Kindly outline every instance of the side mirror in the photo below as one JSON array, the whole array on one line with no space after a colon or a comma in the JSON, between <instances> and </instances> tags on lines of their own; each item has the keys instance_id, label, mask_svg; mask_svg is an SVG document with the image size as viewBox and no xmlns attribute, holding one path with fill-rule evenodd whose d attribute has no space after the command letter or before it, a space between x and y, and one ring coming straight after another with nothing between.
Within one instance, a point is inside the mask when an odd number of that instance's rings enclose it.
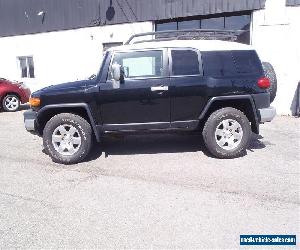
<instances>
[{"instance_id":1,"label":"side mirror","mask_svg":"<svg viewBox=\"0 0 300 250\"><path fill-rule=\"evenodd\" d=\"M112 78L116 81L124 81L124 71L122 66L116 63L115 62L112 66Z\"/></svg>"}]
</instances>

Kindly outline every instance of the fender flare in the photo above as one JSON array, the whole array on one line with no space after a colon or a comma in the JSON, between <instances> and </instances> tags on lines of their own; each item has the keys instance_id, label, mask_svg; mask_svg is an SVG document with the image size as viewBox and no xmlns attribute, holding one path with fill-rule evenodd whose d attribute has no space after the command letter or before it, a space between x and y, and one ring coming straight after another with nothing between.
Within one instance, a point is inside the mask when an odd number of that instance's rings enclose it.
<instances>
[{"instance_id":1,"label":"fender flare","mask_svg":"<svg viewBox=\"0 0 300 250\"><path fill-rule=\"evenodd\" d=\"M252 128L253 132L257 133L258 135L259 131L259 124L258 117L255 104L251 95L237 95L231 96L233 95L229 96L219 96L210 98L209 100L202 111L198 119L201 120L204 118L212 104L216 102L216 101L220 101L239 100L248 100L250 103L252 108L252 112L254 116L254 123L251 121Z\"/></svg>"},{"instance_id":2,"label":"fender flare","mask_svg":"<svg viewBox=\"0 0 300 250\"><path fill-rule=\"evenodd\" d=\"M61 108L76 108L81 107L79 108L84 108L87 113L88 117L97 141L99 142L100 140L100 136L96 127L96 125L90 108L88 104L86 103L65 103L63 104L53 104L47 105L41 108L37 113L37 118L42 115L45 111L52 109Z\"/></svg>"}]
</instances>

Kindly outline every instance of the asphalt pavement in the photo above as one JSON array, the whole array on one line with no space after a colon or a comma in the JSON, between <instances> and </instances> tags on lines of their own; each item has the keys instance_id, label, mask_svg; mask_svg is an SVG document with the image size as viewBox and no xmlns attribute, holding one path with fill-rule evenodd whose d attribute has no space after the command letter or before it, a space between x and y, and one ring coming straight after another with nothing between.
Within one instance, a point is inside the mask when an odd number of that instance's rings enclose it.
<instances>
[{"instance_id":1,"label":"asphalt pavement","mask_svg":"<svg viewBox=\"0 0 300 250\"><path fill-rule=\"evenodd\" d=\"M291 117L276 117L273 122L261 126L261 136L253 136L251 144L245 156L236 159L222 160L213 158L206 153L199 135L146 135L105 138L102 144L95 146L91 155L85 162L70 166L55 164L42 150L42 139L26 132L23 125L22 111L15 113L0 113L0 249L13 248L96 248L189 249L239 249L239 234L296 234L299 248L300 188L299 168L300 158L300 119Z\"/></svg>"}]
</instances>

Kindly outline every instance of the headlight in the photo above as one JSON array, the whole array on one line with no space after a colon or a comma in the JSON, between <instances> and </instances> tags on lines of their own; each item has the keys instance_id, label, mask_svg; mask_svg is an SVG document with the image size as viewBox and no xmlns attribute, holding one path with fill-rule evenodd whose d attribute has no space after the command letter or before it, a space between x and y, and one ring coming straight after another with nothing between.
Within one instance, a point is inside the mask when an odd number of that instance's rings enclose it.
<instances>
[{"instance_id":1,"label":"headlight","mask_svg":"<svg viewBox=\"0 0 300 250\"><path fill-rule=\"evenodd\" d=\"M36 107L40 106L41 100L40 102L40 98L35 98L31 97L29 100L29 103L31 107Z\"/></svg>"}]
</instances>

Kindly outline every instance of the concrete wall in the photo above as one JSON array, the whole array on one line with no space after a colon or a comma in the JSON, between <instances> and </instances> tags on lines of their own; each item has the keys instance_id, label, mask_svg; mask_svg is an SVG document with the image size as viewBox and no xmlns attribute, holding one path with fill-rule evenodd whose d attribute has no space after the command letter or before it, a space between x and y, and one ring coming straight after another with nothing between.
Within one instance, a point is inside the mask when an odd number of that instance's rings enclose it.
<instances>
[{"instance_id":1,"label":"concrete wall","mask_svg":"<svg viewBox=\"0 0 300 250\"><path fill-rule=\"evenodd\" d=\"M1 57L0 64L0 77L26 82L32 91L36 90L48 85L82 79L85 79L91 75L97 73L101 62L103 51L103 43L116 42L125 42L133 33L148 32L153 30L153 26L152 22L145 22L141 23L116 25L100 27L85 28L81 29L65 31L45 33L12 37L0 38L0 53ZM33 56L35 69L35 79L25 78L20 78L21 74L17 58L20 56Z\"/></svg>"},{"instance_id":2,"label":"concrete wall","mask_svg":"<svg viewBox=\"0 0 300 250\"><path fill-rule=\"evenodd\" d=\"M253 14L253 22L252 43L257 50L262 60L271 62L274 67L277 74L278 82L278 90L277 95L273 104L276 108L279 114L292 114L295 112L296 94L297 86L300 79L300 48L299 44L300 38L300 7L285 7L286 0L267 0L266 5L264 10L256 11Z\"/></svg>"}]
</instances>

